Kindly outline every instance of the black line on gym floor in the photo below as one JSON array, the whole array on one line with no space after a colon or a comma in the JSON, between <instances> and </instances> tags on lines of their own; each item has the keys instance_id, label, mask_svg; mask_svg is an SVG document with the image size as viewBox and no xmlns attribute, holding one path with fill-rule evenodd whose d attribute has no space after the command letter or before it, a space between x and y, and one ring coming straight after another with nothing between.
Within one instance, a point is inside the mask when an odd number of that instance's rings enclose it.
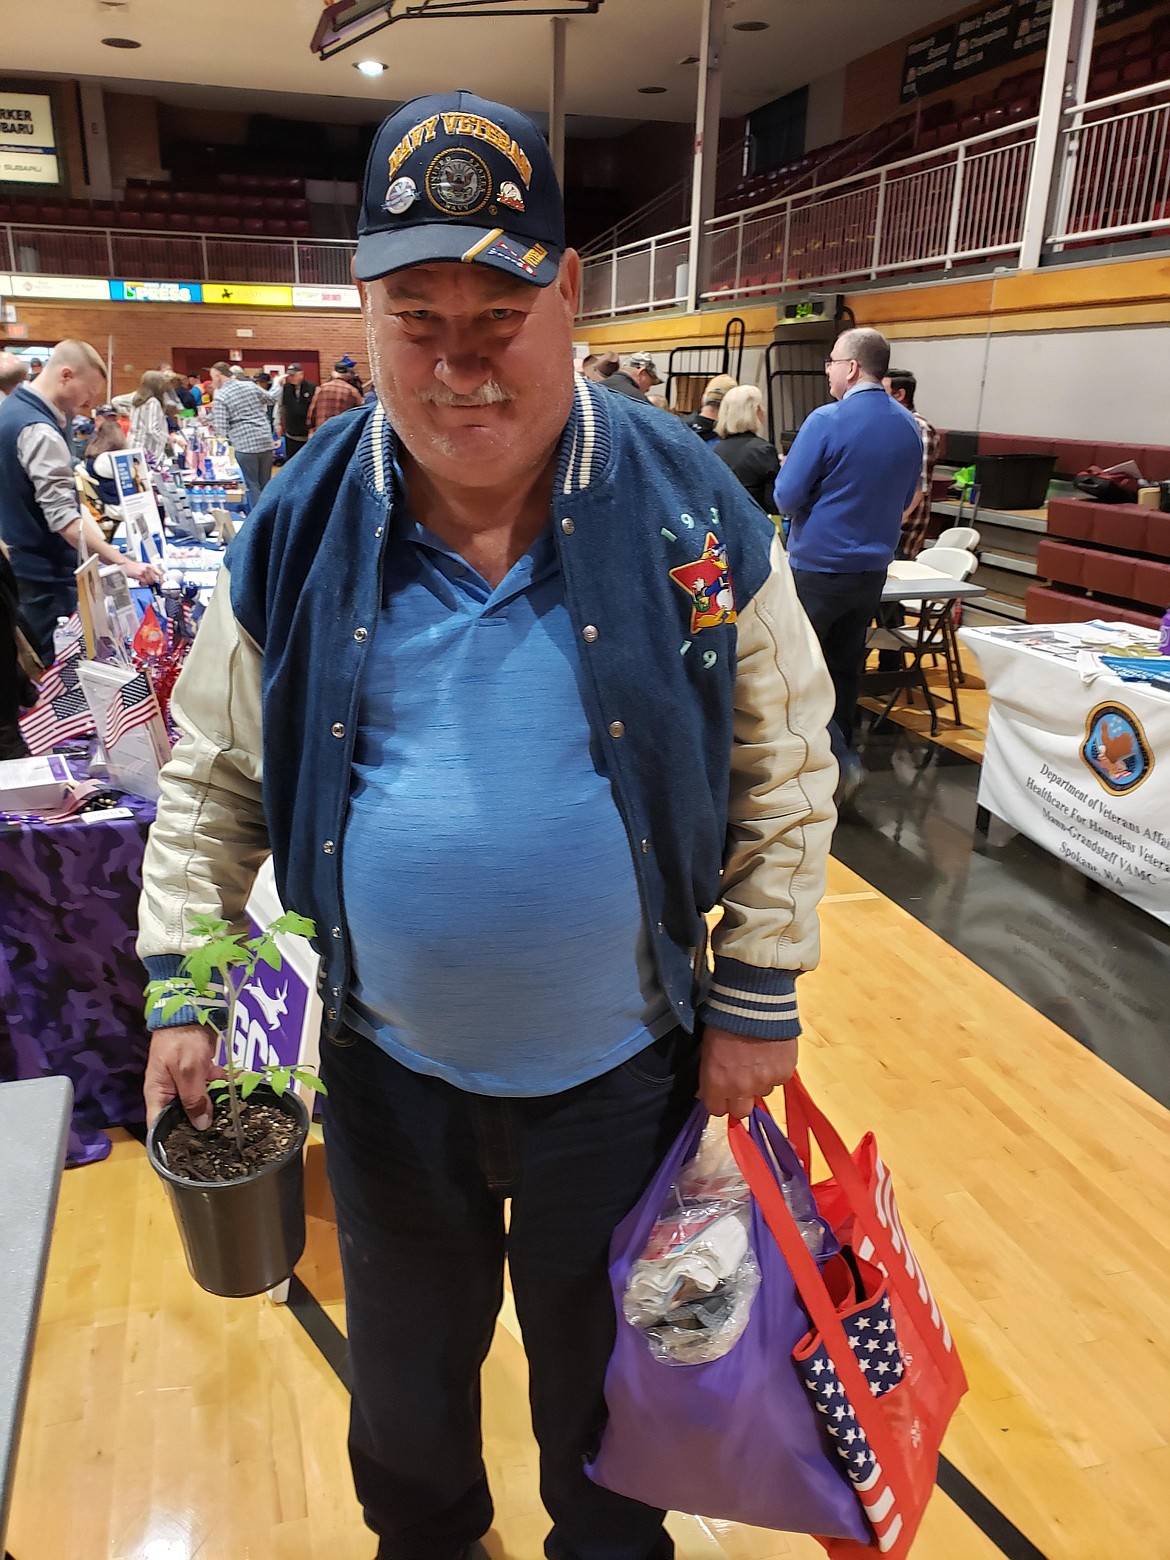
<instances>
[{"instance_id":1,"label":"black line on gym floor","mask_svg":"<svg viewBox=\"0 0 1170 1560\"><path fill-rule=\"evenodd\" d=\"M944 1458L940 1457L937 1484L1008 1560L1046 1560L1044 1554L969 1480ZM352 1393L350 1364L346 1339L315 1297L295 1273L290 1280L288 1307L348 1392Z\"/></svg>"},{"instance_id":2,"label":"black line on gym floor","mask_svg":"<svg viewBox=\"0 0 1170 1560\"><path fill-rule=\"evenodd\" d=\"M347 1340L316 1298L294 1272L289 1282L288 1307L347 1391L352 1395L352 1380Z\"/></svg>"},{"instance_id":3,"label":"black line on gym floor","mask_svg":"<svg viewBox=\"0 0 1170 1560\"><path fill-rule=\"evenodd\" d=\"M938 1486L1009 1560L1045 1560L1044 1554L968 1479L944 1457L940 1456L937 1480Z\"/></svg>"}]
</instances>

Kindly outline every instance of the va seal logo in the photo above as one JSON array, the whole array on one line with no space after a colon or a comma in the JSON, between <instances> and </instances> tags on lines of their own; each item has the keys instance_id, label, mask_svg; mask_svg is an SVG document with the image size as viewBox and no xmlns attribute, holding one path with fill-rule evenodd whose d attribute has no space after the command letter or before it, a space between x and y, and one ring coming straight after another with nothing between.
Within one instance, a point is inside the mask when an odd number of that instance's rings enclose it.
<instances>
[{"instance_id":1,"label":"va seal logo","mask_svg":"<svg viewBox=\"0 0 1170 1560\"><path fill-rule=\"evenodd\" d=\"M1111 702L1095 706L1087 718L1085 739L1081 748L1081 757L1104 788L1112 795L1128 794L1142 784L1152 771L1154 764L1153 755L1139 720L1125 707Z\"/></svg>"},{"instance_id":2,"label":"va seal logo","mask_svg":"<svg viewBox=\"0 0 1170 1560\"><path fill-rule=\"evenodd\" d=\"M479 210L487 203L491 188L489 171L483 160L474 153L461 149L440 154L431 164L426 175L426 191L431 204L445 214L452 216L465 216Z\"/></svg>"},{"instance_id":3,"label":"va seal logo","mask_svg":"<svg viewBox=\"0 0 1170 1560\"><path fill-rule=\"evenodd\" d=\"M713 532L707 531L702 556L692 563L671 569L670 576L692 599L691 632L737 621L730 571L725 547Z\"/></svg>"}]
</instances>

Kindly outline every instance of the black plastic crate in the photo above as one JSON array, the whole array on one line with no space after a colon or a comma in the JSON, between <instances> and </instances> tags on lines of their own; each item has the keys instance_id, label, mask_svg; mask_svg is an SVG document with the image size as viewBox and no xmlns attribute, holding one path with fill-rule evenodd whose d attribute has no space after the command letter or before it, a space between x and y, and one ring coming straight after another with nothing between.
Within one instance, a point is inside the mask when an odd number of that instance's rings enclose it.
<instances>
[{"instance_id":1,"label":"black plastic crate","mask_svg":"<svg viewBox=\"0 0 1170 1560\"><path fill-rule=\"evenodd\" d=\"M975 458L976 482L979 488L979 507L983 509L1006 510L1026 510L1039 508L1045 503L1049 484L1055 468L1056 457L1051 455L1014 453L1002 455L982 455Z\"/></svg>"}]
</instances>

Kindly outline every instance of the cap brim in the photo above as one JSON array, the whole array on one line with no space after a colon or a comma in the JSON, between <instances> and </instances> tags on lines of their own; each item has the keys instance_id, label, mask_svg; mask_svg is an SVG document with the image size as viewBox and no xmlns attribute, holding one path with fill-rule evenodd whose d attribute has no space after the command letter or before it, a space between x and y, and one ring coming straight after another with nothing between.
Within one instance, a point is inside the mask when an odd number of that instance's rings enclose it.
<instances>
[{"instance_id":1,"label":"cap brim","mask_svg":"<svg viewBox=\"0 0 1170 1560\"><path fill-rule=\"evenodd\" d=\"M436 262L472 263L487 266L541 288L550 285L558 274L562 252L527 238L513 237L505 229L447 223L428 223L389 232L370 233L359 238L354 261L354 275L360 281L370 281L416 265ZM544 257L533 266L526 258L535 247L544 250Z\"/></svg>"}]
</instances>

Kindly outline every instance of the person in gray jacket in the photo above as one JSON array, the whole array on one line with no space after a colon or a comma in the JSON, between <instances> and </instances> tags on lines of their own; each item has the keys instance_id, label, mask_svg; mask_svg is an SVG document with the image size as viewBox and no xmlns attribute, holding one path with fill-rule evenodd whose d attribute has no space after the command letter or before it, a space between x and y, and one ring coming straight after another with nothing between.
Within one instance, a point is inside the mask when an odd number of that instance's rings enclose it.
<instances>
[{"instance_id":1,"label":"person in gray jacket","mask_svg":"<svg viewBox=\"0 0 1170 1560\"><path fill-rule=\"evenodd\" d=\"M382 1560L464 1560L494 1517L480 1445L479 1372L493 1336L507 1259L528 1362L551 1558L665 1560L674 1552L660 1511L593 1485L582 1468L604 1420L603 1381L616 1327L607 1278L608 1243L700 1097L711 1113L740 1115L793 1072L797 1049L796 977L818 960L817 916L833 822L829 681L773 529L725 467L681 423L573 376L572 352L581 262L565 245L561 199L549 151L529 120L505 106L455 92L404 104L371 144L356 260L379 405L334 418L271 484L234 545L172 701L182 737L167 768L145 859L139 952L164 982L191 944L190 915L211 910L238 923L256 870L270 851L283 904L315 920L321 969L327 1155L342 1254L353 1387L350 1451L355 1483ZM208 1125L212 1049L200 1027L156 1015L145 1089L150 1118L177 1096L198 1128ZM721 909L709 967L706 916Z\"/></svg>"}]
</instances>

